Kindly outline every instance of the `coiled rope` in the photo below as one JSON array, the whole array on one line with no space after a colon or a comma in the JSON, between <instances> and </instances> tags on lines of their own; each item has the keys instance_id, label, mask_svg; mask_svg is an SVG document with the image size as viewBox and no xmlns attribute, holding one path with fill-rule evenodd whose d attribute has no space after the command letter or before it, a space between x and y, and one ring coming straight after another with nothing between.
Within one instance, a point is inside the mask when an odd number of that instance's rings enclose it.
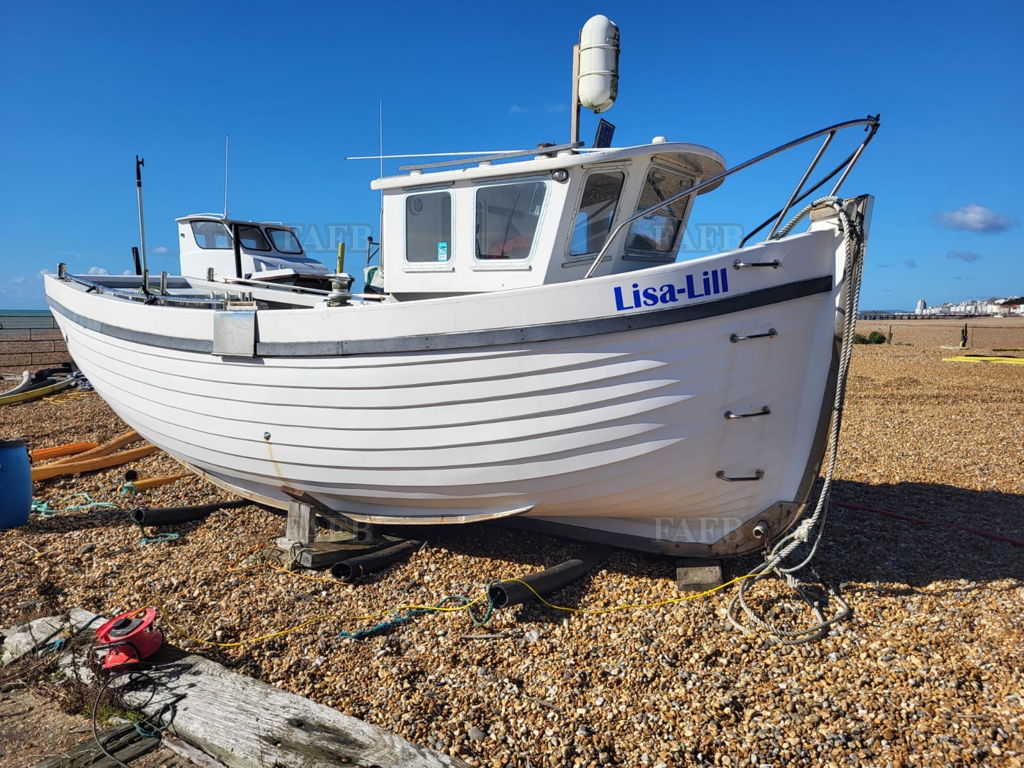
<instances>
[{"instance_id":1,"label":"coiled rope","mask_svg":"<svg viewBox=\"0 0 1024 768\"><path fill-rule=\"evenodd\" d=\"M768 549L765 559L740 582L727 608L727 618L732 625L744 633L753 631L738 615L737 608L741 609L748 623L764 631L778 644L793 645L813 641L825 636L831 626L850 617L850 609L837 590L830 586L826 587L827 595L837 604L837 611L831 618L825 618L821 603L808 592L807 586L794 575L813 561L821 540L828 511L838 450L844 401L860 292L866 241L861 217L852 222L843 206L845 201L837 197L827 196L810 203L793 216L776 234L776 238L783 238L816 206L828 205L836 211L840 220L840 230L846 237L845 293L841 348L835 393L828 436L826 467L814 511ZM759 615L748 603L750 589L758 582L773 573L783 579L810 607L817 621L813 625L793 630L780 628ZM813 541L806 556L795 565L784 565L785 561L796 549L810 540L813 532Z\"/></svg>"}]
</instances>

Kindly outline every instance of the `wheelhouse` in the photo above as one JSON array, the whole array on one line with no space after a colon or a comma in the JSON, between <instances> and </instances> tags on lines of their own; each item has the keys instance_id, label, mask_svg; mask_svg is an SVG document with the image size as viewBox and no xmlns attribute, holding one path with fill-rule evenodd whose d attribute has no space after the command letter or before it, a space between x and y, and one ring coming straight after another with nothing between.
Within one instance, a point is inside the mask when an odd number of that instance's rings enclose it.
<instances>
[{"instance_id":1,"label":"wheelhouse","mask_svg":"<svg viewBox=\"0 0 1024 768\"><path fill-rule=\"evenodd\" d=\"M573 149L538 147L533 159L503 163L500 155L471 161L472 168L425 171L445 164L407 167L408 174L380 179L371 184L384 192L382 254L385 292L401 300L511 289L575 280L585 275L618 223L722 172L726 163L718 153L698 145L668 142L658 137L651 144L628 148L579 151ZM676 260L695 196L689 196L636 221L620 233L597 269L599 274L626 272Z\"/></svg>"},{"instance_id":2,"label":"wheelhouse","mask_svg":"<svg viewBox=\"0 0 1024 768\"><path fill-rule=\"evenodd\" d=\"M292 282L311 279L323 280L328 274L327 268L318 261L307 257L293 229L280 223L233 220L217 214L195 214L176 219L178 226L181 275L193 277L205 277L211 267L218 276L282 282ZM237 255L235 247L236 236L238 242Z\"/></svg>"}]
</instances>

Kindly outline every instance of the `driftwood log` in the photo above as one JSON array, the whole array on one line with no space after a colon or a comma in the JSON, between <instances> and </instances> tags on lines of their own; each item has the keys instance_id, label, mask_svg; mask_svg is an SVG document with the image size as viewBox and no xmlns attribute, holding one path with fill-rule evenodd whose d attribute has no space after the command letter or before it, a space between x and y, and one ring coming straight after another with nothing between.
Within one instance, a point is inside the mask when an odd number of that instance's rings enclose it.
<instances>
[{"instance_id":1,"label":"driftwood log","mask_svg":"<svg viewBox=\"0 0 1024 768\"><path fill-rule=\"evenodd\" d=\"M331 768L340 765L362 768L469 768L464 762L428 748L412 744L396 734L300 696L234 672L209 659L167 645L149 661L153 663L134 683L128 674L112 684L126 704L147 714L155 722L170 722L166 731L228 768ZM24 652L28 636L40 641L49 636L59 618L41 620L31 631L8 631L5 646L17 638L18 652ZM74 610L75 625L80 627L90 613ZM103 621L98 617L91 626L98 627Z\"/></svg>"}]
</instances>

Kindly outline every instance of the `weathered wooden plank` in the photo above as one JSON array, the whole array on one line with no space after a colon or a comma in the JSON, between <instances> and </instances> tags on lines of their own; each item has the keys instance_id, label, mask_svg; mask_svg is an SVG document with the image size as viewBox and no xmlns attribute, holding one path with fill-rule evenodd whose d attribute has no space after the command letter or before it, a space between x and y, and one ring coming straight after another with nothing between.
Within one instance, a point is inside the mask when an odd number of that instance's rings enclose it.
<instances>
[{"instance_id":1,"label":"weathered wooden plank","mask_svg":"<svg viewBox=\"0 0 1024 768\"><path fill-rule=\"evenodd\" d=\"M358 768L442 768L467 766L462 761L413 744L402 737L318 703L233 672L203 657L166 647L152 660L162 667L148 672L157 682L158 692L122 692L127 703L154 715L166 705L174 706L173 732L230 768L253 768L270 765L280 768L327 768L341 764Z\"/></svg>"},{"instance_id":2,"label":"weathered wooden plank","mask_svg":"<svg viewBox=\"0 0 1024 768\"><path fill-rule=\"evenodd\" d=\"M123 763L127 763L156 749L161 744L158 738L140 736L133 725L128 725L105 730L99 735L105 749ZM59 755L51 756L34 765L33 768L117 768L118 764L105 755L92 735Z\"/></svg>"},{"instance_id":3,"label":"weathered wooden plank","mask_svg":"<svg viewBox=\"0 0 1024 768\"><path fill-rule=\"evenodd\" d=\"M149 661L157 666L147 669L147 677L155 683L140 690L117 689L127 705L163 722L171 712L169 732L227 768L333 768L339 764L359 768L469 768L463 761L411 743L393 733L297 695L234 672L213 661L167 645ZM68 624L59 617L49 617L10 633L4 644L22 642L17 649L28 652ZM70 613L76 627L95 615L77 608ZM88 672L83 665L78 671L88 678ZM98 626L103 619L97 618L92 626ZM24 650L25 642L35 643Z\"/></svg>"},{"instance_id":4,"label":"weathered wooden plank","mask_svg":"<svg viewBox=\"0 0 1024 768\"><path fill-rule=\"evenodd\" d=\"M200 768L225 768L224 764L184 741L170 734L165 732L161 741L162 746Z\"/></svg>"},{"instance_id":5,"label":"weathered wooden plank","mask_svg":"<svg viewBox=\"0 0 1024 768\"><path fill-rule=\"evenodd\" d=\"M286 538L293 542L305 545L312 543L316 536L317 526L315 513L312 506L306 503L294 500L289 502L286 523Z\"/></svg>"}]
</instances>

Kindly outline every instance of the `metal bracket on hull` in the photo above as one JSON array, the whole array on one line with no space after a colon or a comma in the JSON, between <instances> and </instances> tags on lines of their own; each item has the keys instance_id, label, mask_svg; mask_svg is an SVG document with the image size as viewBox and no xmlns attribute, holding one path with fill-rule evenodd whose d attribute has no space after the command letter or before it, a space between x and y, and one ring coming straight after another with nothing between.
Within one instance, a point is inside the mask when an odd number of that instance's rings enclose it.
<instances>
[{"instance_id":1,"label":"metal bracket on hull","mask_svg":"<svg viewBox=\"0 0 1024 768\"><path fill-rule=\"evenodd\" d=\"M764 470L758 469L750 476L727 476L723 470L716 471L716 477L721 480L729 482L740 482L757 481L762 480L765 474Z\"/></svg>"},{"instance_id":2,"label":"metal bracket on hull","mask_svg":"<svg viewBox=\"0 0 1024 768\"><path fill-rule=\"evenodd\" d=\"M735 270L739 270L743 268L753 268L764 267L776 269L779 267L781 262L777 259L767 262L745 262L739 259L735 259L732 266Z\"/></svg>"},{"instance_id":3,"label":"metal bracket on hull","mask_svg":"<svg viewBox=\"0 0 1024 768\"><path fill-rule=\"evenodd\" d=\"M729 340L732 343L737 343L740 341L750 340L762 338L772 338L778 335L776 328L770 328L765 332L743 335L739 335L734 333L730 335Z\"/></svg>"},{"instance_id":4,"label":"metal bracket on hull","mask_svg":"<svg viewBox=\"0 0 1024 768\"><path fill-rule=\"evenodd\" d=\"M250 309L222 311L213 311L213 353L218 355L240 357L254 357L256 344L256 312L254 306Z\"/></svg>"},{"instance_id":5,"label":"metal bracket on hull","mask_svg":"<svg viewBox=\"0 0 1024 768\"><path fill-rule=\"evenodd\" d=\"M755 417L765 415L769 415L771 412L769 405L764 405L760 410L746 413L736 413L730 410L725 411L723 415L726 420L733 420Z\"/></svg>"}]
</instances>

